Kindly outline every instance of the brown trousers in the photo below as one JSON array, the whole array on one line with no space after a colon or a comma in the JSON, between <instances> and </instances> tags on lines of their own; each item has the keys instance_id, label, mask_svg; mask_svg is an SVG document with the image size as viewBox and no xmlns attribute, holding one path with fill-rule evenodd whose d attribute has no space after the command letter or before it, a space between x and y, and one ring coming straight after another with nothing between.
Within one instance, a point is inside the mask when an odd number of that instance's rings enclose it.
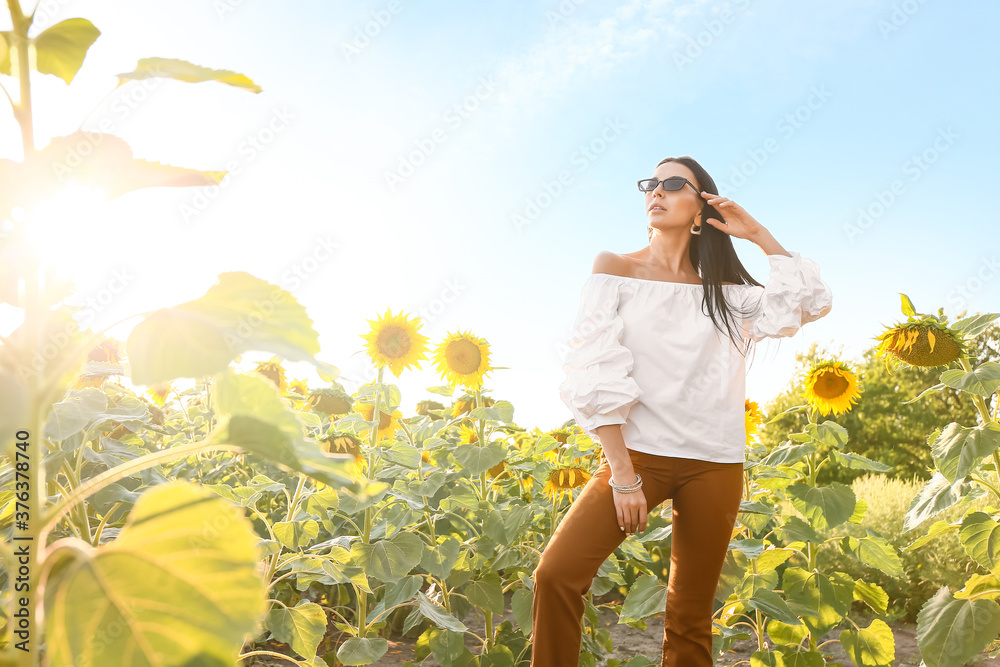
<instances>
[{"instance_id":1,"label":"brown trousers","mask_svg":"<svg viewBox=\"0 0 1000 667\"><path fill-rule=\"evenodd\" d=\"M658 455L628 450L635 471L641 474L648 512L672 497L671 551L661 667L709 667L713 666L711 621L714 597L743 494L743 463L722 463ZM577 667L582 639L582 621L585 609L584 597L601 565L626 537L618 524L612 489L608 484L612 471L602 452L600 465L555 531L534 573L533 627L531 667Z\"/></svg>"}]
</instances>

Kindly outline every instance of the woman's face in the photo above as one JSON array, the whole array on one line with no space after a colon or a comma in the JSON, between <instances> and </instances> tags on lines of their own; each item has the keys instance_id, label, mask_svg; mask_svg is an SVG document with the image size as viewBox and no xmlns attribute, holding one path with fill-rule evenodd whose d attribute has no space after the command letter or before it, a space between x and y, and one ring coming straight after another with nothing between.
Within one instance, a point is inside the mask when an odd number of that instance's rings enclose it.
<instances>
[{"instance_id":1,"label":"woman's face","mask_svg":"<svg viewBox=\"0 0 1000 667\"><path fill-rule=\"evenodd\" d=\"M704 199L699 192L694 189L699 187L692 170L678 162L665 162L654 169L653 179L663 180L673 176L679 176L687 179L692 185L685 184L680 190L665 191L661 182L654 191L644 192L645 208L649 225L661 230L665 230L675 227L689 226L703 207Z\"/></svg>"}]
</instances>

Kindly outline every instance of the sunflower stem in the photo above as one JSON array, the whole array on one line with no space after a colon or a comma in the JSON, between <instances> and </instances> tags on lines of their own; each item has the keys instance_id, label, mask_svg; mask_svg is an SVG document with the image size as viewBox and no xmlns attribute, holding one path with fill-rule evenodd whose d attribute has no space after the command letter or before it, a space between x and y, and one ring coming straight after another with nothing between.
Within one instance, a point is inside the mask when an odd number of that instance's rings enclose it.
<instances>
[{"instance_id":1,"label":"sunflower stem","mask_svg":"<svg viewBox=\"0 0 1000 667\"><path fill-rule=\"evenodd\" d=\"M489 610L484 610L486 627L486 638L485 647L486 653L489 653L493 647L494 641L493 612Z\"/></svg>"},{"instance_id":2,"label":"sunflower stem","mask_svg":"<svg viewBox=\"0 0 1000 667\"><path fill-rule=\"evenodd\" d=\"M973 402L976 407L984 427L991 421L988 407L983 397L972 393ZM997 488L1000 488L1000 454L995 449L992 453L992 457L994 464L994 469L997 479ZM967 357L963 355L958 360L967 374L973 371ZM998 500L1000 500L1000 494L996 494L996 489L992 489ZM1000 406L1000 400L997 405Z\"/></svg>"}]
</instances>

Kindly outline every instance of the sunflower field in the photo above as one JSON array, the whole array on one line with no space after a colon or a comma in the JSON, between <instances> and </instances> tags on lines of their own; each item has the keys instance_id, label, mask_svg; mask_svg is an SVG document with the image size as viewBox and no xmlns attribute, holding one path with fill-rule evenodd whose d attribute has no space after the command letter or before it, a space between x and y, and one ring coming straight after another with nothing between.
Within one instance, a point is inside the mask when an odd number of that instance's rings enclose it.
<instances>
[{"instance_id":1,"label":"sunflower field","mask_svg":"<svg viewBox=\"0 0 1000 667\"><path fill-rule=\"evenodd\" d=\"M318 333L305 309L290 292L245 272L225 272L196 299L144 314L124 342L78 325L61 284L26 250L21 233L32 217L11 214L15 224L3 237L0 301L23 310L23 324L0 341L0 559L0 665L70 667L299 665L303 667L374 664L387 653L392 632L415 638L416 662L449 666L512 667L530 664L534 568L553 532L598 463L600 448L573 423L545 433L517 425L513 403L490 395L491 350L486 338L461 330L435 342L420 333L421 320L386 310L360 336L378 377L350 392L339 382L339 370L319 359ZM850 534L869 509L845 483L816 481L823 467L885 473L888 465L853 452L848 430L837 421L863 396L863 377L842 359L823 359L811 366L798 406L768 416L755 401L746 401L747 458L741 509L716 595L713 622L717 658L740 639L755 642L751 666L833 665L829 645L837 642L856 667L892 665L896 659L887 592L875 582L818 566L821 554L833 552L890 576L904 575L902 554L933 548L943 534L958 535L970 572L961 590L943 586L920 606L916 635L927 667L959 667L987 650L1000 655L1000 364L969 355L970 345L1000 314L979 314L958 319L922 314L903 296L904 321L880 334L878 352L889 366L941 367L939 382L911 400L919 401L948 386L971 398L978 410L976 423L943 423L926 438L936 469L907 507L906 529L933 523L900 551L876 530ZM0 161L0 178L17 186L0 192L0 217L60 185L44 178L67 145L89 140L101 157L73 175L83 182L114 182L114 193L160 185L187 187L217 182L222 175L138 160L112 137L68 136L37 151L31 131L29 66L71 81L99 31L84 18L59 22L31 41L39 57L26 59L29 21L12 2L13 32L3 37L3 65L20 78L23 93L16 109L27 156L23 162ZM654 510L644 533L628 537L602 565L586 597L580 665L648 667L658 656L619 660L598 611L612 610L620 623L641 629L665 607L671 538L670 514ZM164 58L149 58L121 79L158 77L260 90L247 76ZM396 377L431 363L442 380L406 415ZM770 444L760 441L760 428L792 411L805 415L805 426ZM314 364L323 386L287 377L284 362ZM249 351L274 355L251 371L236 370Z\"/></svg>"}]
</instances>

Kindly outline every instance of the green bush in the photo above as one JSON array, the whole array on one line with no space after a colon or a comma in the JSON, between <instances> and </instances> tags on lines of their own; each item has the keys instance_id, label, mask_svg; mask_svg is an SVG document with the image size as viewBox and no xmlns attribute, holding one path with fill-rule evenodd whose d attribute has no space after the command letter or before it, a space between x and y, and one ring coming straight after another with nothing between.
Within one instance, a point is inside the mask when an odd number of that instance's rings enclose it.
<instances>
[{"instance_id":1,"label":"green bush","mask_svg":"<svg viewBox=\"0 0 1000 667\"><path fill-rule=\"evenodd\" d=\"M825 549L820 552L817 563L822 571L842 571L855 578L878 584L889 596L889 617L914 622L921 607L944 584L953 592L962 588L972 573L985 574L989 573L969 559L960 542L958 531L949 531L914 551L901 551L900 556L907 576L903 578L893 577L877 569L865 565L836 549ZM865 475L854 480L852 486L857 498L867 503L867 510L860 524L839 525L830 535L847 533L856 537L864 537L867 529L886 538L895 548L902 549L926 532L931 523L942 520L952 523L957 522L968 508L952 506L903 535L902 528L908 506L925 482L916 477L909 480L892 478L880 473ZM989 498L985 496L971 503L972 509L981 509L987 505Z\"/></svg>"}]
</instances>

